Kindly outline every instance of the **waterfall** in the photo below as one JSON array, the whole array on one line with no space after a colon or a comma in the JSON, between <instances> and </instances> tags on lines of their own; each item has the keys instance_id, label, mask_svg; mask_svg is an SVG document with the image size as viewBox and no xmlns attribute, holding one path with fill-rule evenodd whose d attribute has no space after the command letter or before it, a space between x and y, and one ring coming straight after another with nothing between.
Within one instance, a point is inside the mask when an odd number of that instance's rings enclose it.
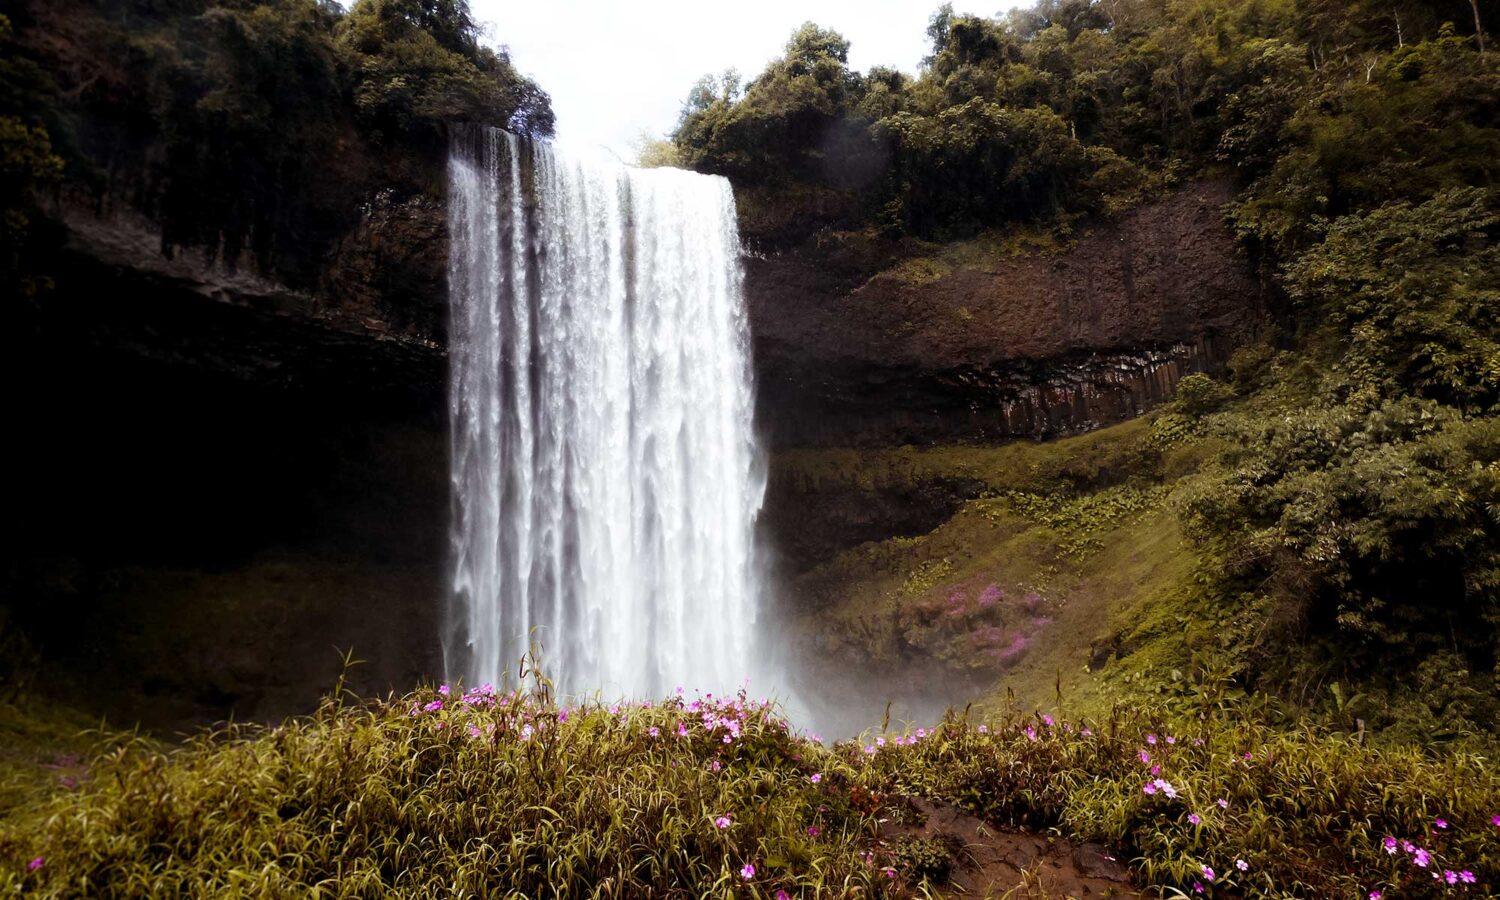
<instances>
[{"instance_id":1,"label":"waterfall","mask_svg":"<svg viewBox=\"0 0 1500 900\"><path fill-rule=\"evenodd\" d=\"M456 132L449 157L450 412L454 582L444 661L450 677L499 684L533 643L541 645L543 666L562 692L651 697L677 686L718 690L736 687L751 673L758 601L752 535L764 488L752 427L752 380L733 197L727 180L670 169L641 170L579 157L492 128Z\"/></svg>"}]
</instances>

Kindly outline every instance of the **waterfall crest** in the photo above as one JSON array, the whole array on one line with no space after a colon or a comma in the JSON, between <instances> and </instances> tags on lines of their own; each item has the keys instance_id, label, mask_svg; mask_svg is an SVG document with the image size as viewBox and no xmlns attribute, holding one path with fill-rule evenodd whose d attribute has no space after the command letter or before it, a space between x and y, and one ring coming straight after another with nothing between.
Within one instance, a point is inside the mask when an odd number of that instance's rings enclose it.
<instances>
[{"instance_id":1,"label":"waterfall crest","mask_svg":"<svg viewBox=\"0 0 1500 900\"><path fill-rule=\"evenodd\" d=\"M444 655L449 677L499 684L533 642L541 645L543 665L562 692L654 697L677 685L722 691L751 674L758 600L752 531L764 489L752 427L753 394L734 202L727 180L674 170L642 170L576 157L494 128L456 131L448 169L453 595Z\"/></svg>"}]
</instances>

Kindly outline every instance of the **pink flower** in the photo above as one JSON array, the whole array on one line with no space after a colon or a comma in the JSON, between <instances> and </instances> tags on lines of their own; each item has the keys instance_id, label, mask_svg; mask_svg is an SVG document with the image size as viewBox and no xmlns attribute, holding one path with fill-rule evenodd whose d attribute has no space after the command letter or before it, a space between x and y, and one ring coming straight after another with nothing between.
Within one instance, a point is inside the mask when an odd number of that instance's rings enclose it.
<instances>
[{"instance_id":1,"label":"pink flower","mask_svg":"<svg viewBox=\"0 0 1500 900\"><path fill-rule=\"evenodd\" d=\"M1149 753L1143 749L1138 752L1138 759L1143 764L1149 764L1151 760Z\"/></svg>"},{"instance_id":2,"label":"pink flower","mask_svg":"<svg viewBox=\"0 0 1500 900\"><path fill-rule=\"evenodd\" d=\"M648 730L648 736L654 739L658 737L660 733L659 728L655 726L651 726Z\"/></svg>"},{"instance_id":3,"label":"pink flower","mask_svg":"<svg viewBox=\"0 0 1500 900\"><path fill-rule=\"evenodd\" d=\"M1221 798L1216 801L1216 804L1222 809L1227 809L1229 804L1227 800L1223 798Z\"/></svg>"},{"instance_id":4,"label":"pink flower","mask_svg":"<svg viewBox=\"0 0 1500 900\"><path fill-rule=\"evenodd\" d=\"M1158 765L1153 765L1150 769L1150 774L1154 776L1159 776L1161 773L1161 767Z\"/></svg>"},{"instance_id":5,"label":"pink flower","mask_svg":"<svg viewBox=\"0 0 1500 900\"><path fill-rule=\"evenodd\" d=\"M1150 745L1156 745L1158 741L1156 734L1148 734L1146 738L1146 742Z\"/></svg>"},{"instance_id":6,"label":"pink flower","mask_svg":"<svg viewBox=\"0 0 1500 900\"><path fill-rule=\"evenodd\" d=\"M740 870L740 874L743 879L747 881L753 879L756 873L756 869L754 865L750 863L746 863Z\"/></svg>"},{"instance_id":7,"label":"pink flower","mask_svg":"<svg viewBox=\"0 0 1500 900\"><path fill-rule=\"evenodd\" d=\"M1037 741L1037 735L1035 729L1030 725L1028 725L1024 732L1029 741Z\"/></svg>"},{"instance_id":8,"label":"pink flower","mask_svg":"<svg viewBox=\"0 0 1500 900\"><path fill-rule=\"evenodd\" d=\"M1152 783L1148 783L1143 786L1143 793L1149 795L1153 795L1157 793L1157 787Z\"/></svg>"},{"instance_id":9,"label":"pink flower","mask_svg":"<svg viewBox=\"0 0 1500 900\"><path fill-rule=\"evenodd\" d=\"M918 728L915 734L916 738L920 739L925 738L927 734L926 730L922 728Z\"/></svg>"},{"instance_id":10,"label":"pink flower","mask_svg":"<svg viewBox=\"0 0 1500 900\"><path fill-rule=\"evenodd\" d=\"M728 744L732 743L733 739L731 735L727 734L723 736L723 743Z\"/></svg>"},{"instance_id":11,"label":"pink flower","mask_svg":"<svg viewBox=\"0 0 1500 900\"><path fill-rule=\"evenodd\" d=\"M775 900L791 900L790 895L784 890L778 890L775 895Z\"/></svg>"},{"instance_id":12,"label":"pink flower","mask_svg":"<svg viewBox=\"0 0 1500 900\"><path fill-rule=\"evenodd\" d=\"M821 773L815 773L809 777L812 784L816 784L820 783L822 779Z\"/></svg>"},{"instance_id":13,"label":"pink flower","mask_svg":"<svg viewBox=\"0 0 1500 900\"><path fill-rule=\"evenodd\" d=\"M1383 893L1378 890L1371 890L1368 895L1368 900L1383 900Z\"/></svg>"},{"instance_id":14,"label":"pink flower","mask_svg":"<svg viewBox=\"0 0 1500 900\"><path fill-rule=\"evenodd\" d=\"M1235 865L1238 870L1243 872L1248 870L1250 866L1244 859L1236 859Z\"/></svg>"},{"instance_id":15,"label":"pink flower","mask_svg":"<svg viewBox=\"0 0 1500 900\"><path fill-rule=\"evenodd\" d=\"M1458 873L1460 881L1466 884L1474 884L1477 880L1473 872L1469 870L1464 870Z\"/></svg>"},{"instance_id":16,"label":"pink flower","mask_svg":"<svg viewBox=\"0 0 1500 900\"><path fill-rule=\"evenodd\" d=\"M727 829L732 823L731 817L727 816L719 816L714 819L715 826L720 829Z\"/></svg>"},{"instance_id":17,"label":"pink flower","mask_svg":"<svg viewBox=\"0 0 1500 900\"><path fill-rule=\"evenodd\" d=\"M36 857L29 862L27 868L29 872L33 872L41 868L45 865L45 857Z\"/></svg>"},{"instance_id":18,"label":"pink flower","mask_svg":"<svg viewBox=\"0 0 1500 900\"><path fill-rule=\"evenodd\" d=\"M1210 867L1205 865L1202 869L1203 878L1207 881L1212 882L1215 878L1215 871Z\"/></svg>"},{"instance_id":19,"label":"pink flower","mask_svg":"<svg viewBox=\"0 0 1500 900\"><path fill-rule=\"evenodd\" d=\"M1497 827L1500 827L1500 815L1494 815L1491 820L1491 824Z\"/></svg>"},{"instance_id":20,"label":"pink flower","mask_svg":"<svg viewBox=\"0 0 1500 900\"><path fill-rule=\"evenodd\" d=\"M1166 739L1166 743L1170 745L1175 745L1177 739L1173 736L1168 736Z\"/></svg>"},{"instance_id":21,"label":"pink flower","mask_svg":"<svg viewBox=\"0 0 1500 900\"><path fill-rule=\"evenodd\" d=\"M1091 729L1085 727L1080 729L1080 735L1086 737L1090 737L1093 733Z\"/></svg>"},{"instance_id":22,"label":"pink flower","mask_svg":"<svg viewBox=\"0 0 1500 900\"><path fill-rule=\"evenodd\" d=\"M1042 718L1043 722L1049 727L1054 725L1055 721L1052 716L1043 713Z\"/></svg>"},{"instance_id":23,"label":"pink flower","mask_svg":"<svg viewBox=\"0 0 1500 900\"><path fill-rule=\"evenodd\" d=\"M1425 849L1417 848L1413 855L1413 862L1416 866L1424 868L1428 866L1431 860L1431 856Z\"/></svg>"},{"instance_id":24,"label":"pink flower","mask_svg":"<svg viewBox=\"0 0 1500 900\"><path fill-rule=\"evenodd\" d=\"M817 837L820 832L819 826L814 825L810 826L806 829L806 833L811 837Z\"/></svg>"},{"instance_id":25,"label":"pink flower","mask_svg":"<svg viewBox=\"0 0 1500 900\"><path fill-rule=\"evenodd\" d=\"M982 724L978 726L978 734L988 734L988 728L986 724Z\"/></svg>"},{"instance_id":26,"label":"pink flower","mask_svg":"<svg viewBox=\"0 0 1500 900\"><path fill-rule=\"evenodd\" d=\"M1445 870L1443 874L1443 880L1450 885L1457 884L1459 880L1458 874L1452 870Z\"/></svg>"},{"instance_id":27,"label":"pink flower","mask_svg":"<svg viewBox=\"0 0 1500 900\"><path fill-rule=\"evenodd\" d=\"M1188 815L1188 821L1193 825L1198 825L1201 823L1201 819L1196 813Z\"/></svg>"},{"instance_id":28,"label":"pink flower","mask_svg":"<svg viewBox=\"0 0 1500 900\"><path fill-rule=\"evenodd\" d=\"M1202 883L1195 881L1193 884L1193 888L1194 892L1200 894L1204 893L1204 887Z\"/></svg>"},{"instance_id":29,"label":"pink flower","mask_svg":"<svg viewBox=\"0 0 1500 900\"><path fill-rule=\"evenodd\" d=\"M713 760L710 764L710 770L716 773L721 770L721 763L717 760Z\"/></svg>"},{"instance_id":30,"label":"pink flower","mask_svg":"<svg viewBox=\"0 0 1500 900\"><path fill-rule=\"evenodd\" d=\"M435 700L430 702L423 707L424 711L433 712L438 711L442 709L444 704L441 700Z\"/></svg>"},{"instance_id":31,"label":"pink flower","mask_svg":"<svg viewBox=\"0 0 1500 900\"><path fill-rule=\"evenodd\" d=\"M1383 848L1388 855L1393 855L1397 852L1398 844L1397 839L1392 836L1386 836L1383 840Z\"/></svg>"},{"instance_id":32,"label":"pink flower","mask_svg":"<svg viewBox=\"0 0 1500 900\"><path fill-rule=\"evenodd\" d=\"M1434 826L1438 829L1448 829L1449 824L1446 820L1440 817L1434 818Z\"/></svg>"}]
</instances>

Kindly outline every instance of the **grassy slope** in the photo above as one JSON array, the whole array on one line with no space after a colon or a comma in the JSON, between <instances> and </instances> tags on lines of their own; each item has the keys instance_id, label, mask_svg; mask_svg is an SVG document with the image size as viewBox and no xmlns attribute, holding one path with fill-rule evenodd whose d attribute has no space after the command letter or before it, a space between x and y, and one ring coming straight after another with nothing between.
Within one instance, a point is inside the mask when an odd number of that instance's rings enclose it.
<instances>
[{"instance_id":1,"label":"grassy slope","mask_svg":"<svg viewBox=\"0 0 1500 900\"><path fill-rule=\"evenodd\" d=\"M317 715L267 730L237 727L165 753L140 743L100 759L80 789L16 811L0 825L0 892L48 896L307 895L313 885L338 896L542 895L782 897L931 895L918 872L933 870L932 851L881 839L880 821L909 814L903 797L931 797L957 804L997 824L1047 829L1112 845L1146 884L1215 896L1342 897L1381 888L1403 897L1447 896L1447 886L1428 877L1433 868L1475 877L1462 896L1492 896L1500 875L1500 784L1484 759L1457 754L1436 760L1414 750L1375 750L1311 729L1269 729L1229 716L1175 723L1142 711L1074 723L1024 716L950 719L933 729L873 736L827 748L790 733L775 709L743 699L671 699L654 705L557 707L543 695L453 695L427 689L380 705L327 704ZM1411 841L1413 849L1383 852L1384 836ZM1435 857L1415 865L1417 847Z\"/></svg>"},{"instance_id":2,"label":"grassy slope","mask_svg":"<svg viewBox=\"0 0 1500 900\"><path fill-rule=\"evenodd\" d=\"M1098 713L1138 682L1168 691L1198 651L1218 645L1214 623L1198 606L1200 580L1212 576L1212 562L1182 538L1171 505L1172 489L1198 466L1208 449L1201 441L1170 440L1148 416L1078 437L1043 443L878 450L795 450L777 456L774 465L811 491L839 482L865 487L948 477L976 478L988 489L929 535L862 544L799 578L791 587L802 630L847 662L921 672L934 657L954 668L999 676L980 705L993 710L1009 702Z\"/></svg>"}]
</instances>

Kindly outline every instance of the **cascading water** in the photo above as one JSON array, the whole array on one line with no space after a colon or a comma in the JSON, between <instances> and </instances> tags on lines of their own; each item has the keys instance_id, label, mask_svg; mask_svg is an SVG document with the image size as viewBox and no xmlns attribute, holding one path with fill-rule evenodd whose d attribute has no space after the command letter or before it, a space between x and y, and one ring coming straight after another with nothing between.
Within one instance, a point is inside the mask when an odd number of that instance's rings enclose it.
<instances>
[{"instance_id":1,"label":"cascading water","mask_svg":"<svg viewBox=\"0 0 1500 900\"><path fill-rule=\"evenodd\" d=\"M455 134L449 160L450 306L454 598L445 654L449 674L473 684L501 681L533 643L542 646L542 663L562 692L654 696L677 685L722 691L750 675L758 601L752 534L764 487L752 429L752 387L733 196L726 180L674 170L639 170L565 155L549 145L492 129L469 129Z\"/></svg>"}]
</instances>

